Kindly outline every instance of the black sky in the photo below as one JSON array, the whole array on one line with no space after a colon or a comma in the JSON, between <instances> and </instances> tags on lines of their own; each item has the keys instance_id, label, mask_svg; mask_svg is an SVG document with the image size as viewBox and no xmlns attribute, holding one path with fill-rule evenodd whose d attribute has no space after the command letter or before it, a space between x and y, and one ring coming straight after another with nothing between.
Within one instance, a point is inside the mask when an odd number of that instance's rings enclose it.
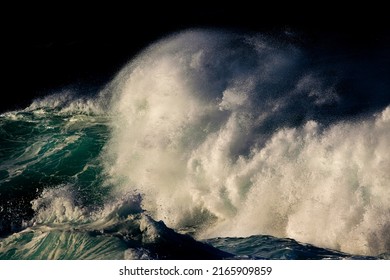
<instances>
[{"instance_id":1,"label":"black sky","mask_svg":"<svg viewBox=\"0 0 390 280\"><path fill-rule=\"evenodd\" d=\"M33 98L68 88L75 88L86 93L92 93L107 83L128 61L149 44L170 33L190 28L226 28L241 32L260 32L277 36L287 31L295 34L293 39L304 47L335 56L340 54L383 52L385 62L389 62L389 54L385 52L390 46L390 40L386 8L379 6L352 6L342 8L334 5L316 2L310 5L284 4L276 2L269 6L259 3L249 5L239 1L233 5L216 5L212 7L196 2L179 5L145 3L137 6L105 4L82 5L60 5L52 6L32 4L3 9L1 44L3 87L0 111L24 107L30 103Z\"/></svg>"}]
</instances>

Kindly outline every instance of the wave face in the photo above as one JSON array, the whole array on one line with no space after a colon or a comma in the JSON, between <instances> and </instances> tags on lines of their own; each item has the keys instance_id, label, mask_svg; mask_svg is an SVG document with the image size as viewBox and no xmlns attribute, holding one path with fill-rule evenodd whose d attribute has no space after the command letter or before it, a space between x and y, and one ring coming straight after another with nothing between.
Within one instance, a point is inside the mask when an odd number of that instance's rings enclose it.
<instances>
[{"instance_id":1,"label":"wave face","mask_svg":"<svg viewBox=\"0 0 390 280\"><path fill-rule=\"evenodd\" d=\"M152 45L128 64L106 88L94 97L79 97L75 94L61 93L38 100L24 110L6 113L0 116L0 233L0 258L108 259L129 258L286 258L343 258L355 255L376 256L390 252L390 108L383 93L369 92L358 96L369 105L359 105L358 113L347 113L348 104L360 103L339 89L340 77L328 75L329 65L313 64L304 49L263 36L244 35L218 31L194 30L176 34ZM380 106L366 101L376 97L383 101ZM317 246L296 245L292 239ZM183 251L176 249L177 242L182 244ZM260 245L253 249L253 242Z\"/></svg>"},{"instance_id":2,"label":"wave face","mask_svg":"<svg viewBox=\"0 0 390 280\"><path fill-rule=\"evenodd\" d=\"M104 180L103 165L99 159L101 151L109 136L109 130L107 126L108 118L98 110L91 100L83 100L70 93L60 93L34 102L24 110L6 113L0 116L0 217L0 237L24 228L35 212L30 203L46 189L68 185L74 189L75 199L78 204L88 206L102 204L109 190L102 184Z\"/></svg>"}]
</instances>

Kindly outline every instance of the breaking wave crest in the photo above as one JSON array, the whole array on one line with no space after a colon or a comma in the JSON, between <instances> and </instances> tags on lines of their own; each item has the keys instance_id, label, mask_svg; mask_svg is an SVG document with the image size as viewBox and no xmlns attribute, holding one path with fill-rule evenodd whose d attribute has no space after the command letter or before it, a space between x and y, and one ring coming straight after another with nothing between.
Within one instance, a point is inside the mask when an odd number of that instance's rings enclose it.
<instances>
[{"instance_id":1,"label":"breaking wave crest","mask_svg":"<svg viewBox=\"0 0 390 280\"><path fill-rule=\"evenodd\" d=\"M115 185L119 196L124 192L132 191L142 194L144 207L155 219L161 219L174 228L192 228L198 237L239 236L262 234L293 238L321 246L358 254L378 254L390 250L390 207L389 171L390 107L375 115L349 119L341 117L335 121L325 114L327 108L337 107L342 100L335 87L336 81L320 75L321 71L305 64L304 53L291 45L271 42L265 38L204 31L191 31L176 35L152 46L124 68L107 90L112 96L112 134L105 151L106 169Z\"/></svg>"}]
</instances>

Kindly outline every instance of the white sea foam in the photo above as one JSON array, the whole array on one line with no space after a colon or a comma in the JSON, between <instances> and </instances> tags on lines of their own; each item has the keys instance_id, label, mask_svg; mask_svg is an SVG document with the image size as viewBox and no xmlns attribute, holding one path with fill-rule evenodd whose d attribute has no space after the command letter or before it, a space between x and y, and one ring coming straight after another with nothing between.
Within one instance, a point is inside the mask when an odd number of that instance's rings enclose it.
<instances>
[{"instance_id":1,"label":"white sea foam","mask_svg":"<svg viewBox=\"0 0 390 280\"><path fill-rule=\"evenodd\" d=\"M91 98L86 96L82 97L77 96L74 91L63 91L61 92L57 92L41 98L35 99L30 106L27 107L24 111L28 112L31 111L36 115L42 115L46 114L46 109L56 109L58 110L57 114L71 114L78 113L95 115L96 114L101 114L104 110L103 97Z\"/></svg>"},{"instance_id":2,"label":"white sea foam","mask_svg":"<svg viewBox=\"0 0 390 280\"><path fill-rule=\"evenodd\" d=\"M269 234L282 237L288 237L322 246L358 254L377 254L390 251L390 160L389 156L390 138L390 106L376 115L359 119L322 123L320 115L315 115L319 106L336 104L340 100L332 82L325 82L317 72L301 67L303 54L293 46L270 43L264 38L208 31L188 31L156 43L130 63L107 88L103 95L111 94L112 136L105 149L106 170L110 174L111 182L118 186L118 197L132 190L143 195L143 207L156 219L161 219L173 228L195 227L199 237L228 236L246 236L254 234Z\"/></svg>"},{"instance_id":3,"label":"white sea foam","mask_svg":"<svg viewBox=\"0 0 390 280\"><path fill-rule=\"evenodd\" d=\"M40 197L32 201L32 208L36 213L34 218L32 222L35 224L63 224L71 222L76 223L81 221L83 222L87 220L85 211L81 208L75 204L76 201L70 185L65 185L50 189L44 190Z\"/></svg>"}]
</instances>

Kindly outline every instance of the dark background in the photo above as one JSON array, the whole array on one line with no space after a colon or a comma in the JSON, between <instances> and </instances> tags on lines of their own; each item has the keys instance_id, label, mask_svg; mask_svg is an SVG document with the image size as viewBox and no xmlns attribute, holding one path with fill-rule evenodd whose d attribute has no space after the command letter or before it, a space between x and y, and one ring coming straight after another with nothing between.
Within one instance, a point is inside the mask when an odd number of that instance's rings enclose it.
<instances>
[{"instance_id":1,"label":"dark background","mask_svg":"<svg viewBox=\"0 0 390 280\"><path fill-rule=\"evenodd\" d=\"M288 32L295 35L291 39L296 44L326 57L346 56L351 53L355 55L356 60L364 61L363 68L367 66L368 70L384 68L379 74L382 78L387 76L390 62L389 53L390 41L387 11L383 6L378 6L373 3L369 6L365 5L342 7L317 1L311 5L285 4L275 1L271 6L260 2L249 5L243 2L238 2L233 5L210 6L199 2L183 2L182 6L175 5L146 3L137 5L92 4L76 5L25 5L19 2L12 7L3 7L1 21L1 61L2 79L0 111L26 107L34 98L69 88L76 89L87 94L95 92L113 78L118 71L141 50L151 43L168 34L188 28L226 28L241 32L259 32L277 37ZM374 55L373 65L368 63Z\"/></svg>"}]
</instances>

